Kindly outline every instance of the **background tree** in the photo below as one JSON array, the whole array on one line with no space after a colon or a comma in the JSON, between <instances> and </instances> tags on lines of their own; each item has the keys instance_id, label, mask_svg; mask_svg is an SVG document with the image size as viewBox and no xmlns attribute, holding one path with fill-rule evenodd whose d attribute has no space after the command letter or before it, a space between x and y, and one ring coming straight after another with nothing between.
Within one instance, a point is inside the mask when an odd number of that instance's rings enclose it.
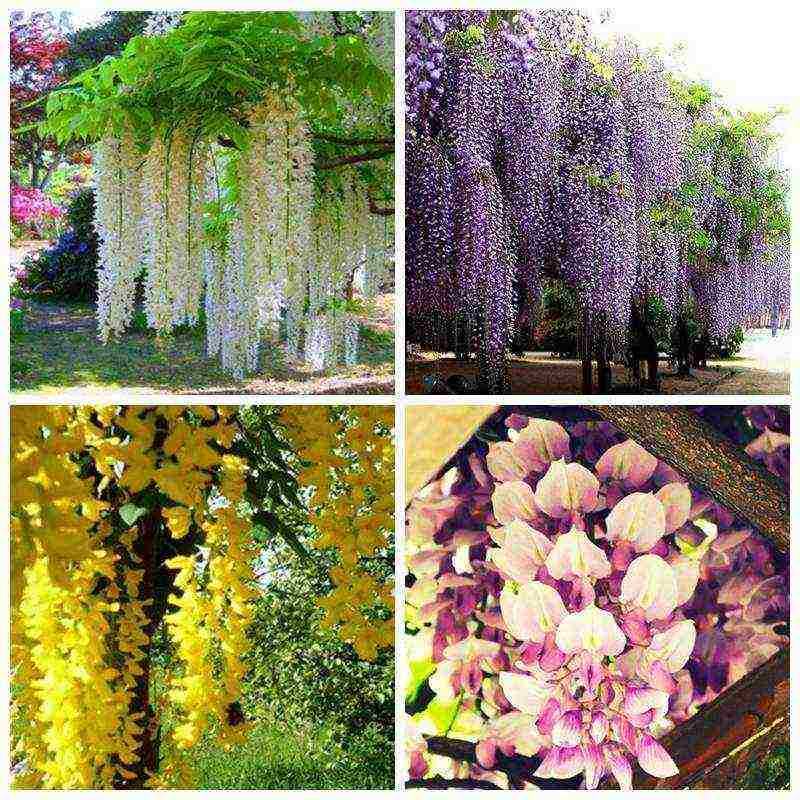
<instances>
[{"instance_id":1,"label":"background tree","mask_svg":"<svg viewBox=\"0 0 800 800\"><path fill-rule=\"evenodd\" d=\"M65 76L72 78L83 70L91 68L109 56L118 56L130 39L142 33L153 12L143 11L106 11L97 24L88 27L72 30L67 37L68 48L63 59L63 68Z\"/></svg>"},{"instance_id":2,"label":"background tree","mask_svg":"<svg viewBox=\"0 0 800 800\"><path fill-rule=\"evenodd\" d=\"M20 183L40 189L45 186L60 157L61 147L49 133L40 130L38 125L44 117L44 104L40 101L64 81L63 60L69 46L65 28L66 19L57 20L51 12L38 12L28 15L20 11L14 11L10 19L10 95L11 165Z\"/></svg>"}]
</instances>

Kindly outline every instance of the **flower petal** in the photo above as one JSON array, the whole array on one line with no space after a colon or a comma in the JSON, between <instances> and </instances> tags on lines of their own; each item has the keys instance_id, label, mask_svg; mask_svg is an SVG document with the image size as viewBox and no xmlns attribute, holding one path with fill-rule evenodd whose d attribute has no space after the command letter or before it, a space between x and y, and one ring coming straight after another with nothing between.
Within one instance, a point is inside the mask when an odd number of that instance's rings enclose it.
<instances>
[{"instance_id":1,"label":"flower petal","mask_svg":"<svg viewBox=\"0 0 800 800\"><path fill-rule=\"evenodd\" d=\"M636 754L640 765L647 773L659 778L667 778L678 774L679 770L666 750L649 734L642 733L639 742Z\"/></svg>"},{"instance_id":2,"label":"flower petal","mask_svg":"<svg viewBox=\"0 0 800 800\"><path fill-rule=\"evenodd\" d=\"M490 444L486 457L486 465L491 475L499 482L506 482L520 480L527 476L533 469L516 453L514 443L502 441Z\"/></svg>"},{"instance_id":3,"label":"flower petal","mask_svg":"<svg viewBox=\"0 0 800 800\"><path fill-rule=\"evenodd\" d=\"M636 492L628 495L615 505L606 519L606 527L608 538L612 541L623 540L632 542L636 550L641 553L649 551L666 534L666 524L664 507L659 499L651 493Z\"/></svg>"},{"instance_id":4,"label":"flower petal","mask_svg":"<svg viewBox=\"0 0 800 800\"><path fill-rule=\"evenodd\" d=\"M700 562L696 559L678 554L675 554L669 557L669 563L672 568L676 578L678 590L677 601L677 605L680 606L689 601L693 597L700 575Z\"/></svg>"},{"instance_id":5,"label":"flower petal","mask_svg":"<svg viewBox=\"0 0 800 800\"><path fill-rule=\"evenodd\" d=\"M528 484L522 481L510 481L496 485L492 497L492 503L494 516L500 524L505 525L516 519L522 520L535 518L536 514L536 505L534 501L534 492Z\"/></svg>"},{"instance_id":6,"label":"flower petal","mask_svg":"<svg viewBox=\"0 0 800 800\"><path fill-rule=\"evenodd\" d=\"M551 737L554 744L560 746L574 746L580 744L582 728L582 713L578 710L572 710L564 713L555 723L552 730Z\"/></svg>"},{"instance_id":7,"label":"flower petal","mask_svg":"<svg viewBox=\"0 0 800 800\"><path fill-rule=\"evenodd\" d=\"M591 790L596 789L605 772L605 763L601 748L593 742L588 742L582 746L583 753L586 789Z\"/></svg>"},{"instance_id":8,"label":"flower petal","mask_svg":"<svg viewBox=\"0 0 800 800\"><path fill-rule=\"evenodd\" d=\"M607 765L622 790L632 790L632 769L630 763L623 753L620 748L613 744L609 743L603 747L603 752L605 759Z\"/></svg>"},{"instance_id":9,"label":"flower petal","mask_svg":"<svg viewBox=\"0 0 800 800\"><path fill-rule=\"evenodd\" d=\"M547 471L537 484L535 496L536 505L547 515L556 519L568 516L574 512L589 512L597 506L597 493L599 486L597 479L589 470L577 463L566 464L563 458L551 463Z\"/></svg>"},{"instance_id":10,"label":"flower petal","mask_svg":"<svg viewBox=\"0 0 800 800\"><path fill-rule=\"evenodd\" d=\"M453 560L453 566L456 572L460 575L474 572L473 570L469 555L470 545L461 545L456 550Z\"/></svg>"},{"instance_id":11,"label":"flower petal","mask_svg":"<svg viewBox=\"0 0 800 800\"><path fill-rule=\"evenodd\" d=\"M506 751L512 748L515 753L525 756L534 756L545 745L546 740L537 729L535 717L515 710L493 719L490 723L490 729L492 736L496 738L500 746Z\"/></svg>"},{"instance_id":12,"label":"flower petal","mask_svg":"<svg viewBox=\"0 0 800 800\"><path fill-rule=\"evenodd\" d=\"M519 583L523 583L534 579L539 569L554 546L547 537L521 520L514 520L503 528L503 545L499 548L493 548L489 551L492 562L498 567L502 574Z\"/></svg>"},{"instance_id":13,"label":"flower petal","mask_svg":"<svg viewBox=\"0 0 800 800\"><path fill-rule=\"evenodd\" d=\"M630 487L638 487L645 483L653 474L659 461L635 441L630 439L608 449L597 462L595 470L601 480L613 479L623 481Z\"/></svg>"},{"instance_id":14,"label":"flower petal","mask_svg":"<svg viewBox=\"0 0 800 800\"><path fill-rule=\"evenodd\" d=\"M554 421L545 419L531 418L526 426L516 434L509 431L509 437L513 438L515 450L526 463L533 464L536 471L541 472L545 470L551 462L570 455L570 438L568 433L561 425Z\"/></svg>"},{"instance_id":15,"label":"flower petal","mask_svg":"<svg viewBox=\"0 0 800 800\"><path fill-rule=\"evenodd\" d=\"M651 553L637 557L631 564L621 582L620 600L643 610L646 620L665 619L677 607L678 589L677 580L671 566L663 559Z\"/></svg>"},{"instance_id":16,"label":"flower petal","mask_svg":"<svg viewBox=\"0 0 800 800\"><path fill-rule=\"evenodd\" d=\"M544 641L544 632L539 629L536 623L535 612L529 608L510 584L506 584L500 594L499 601L502 618L506 630L517 639L524 642L533 641L540 642Z\"/></svg>"},{"instance_id":17,"label":"flower petal","mask_svg":"<svg viewBox=\"0 0 800 800\"><path fill-rule=\"evenodd\" d=\"M550 575L558 580L574 577L588 577L603 578L611 575L611 566L603 550L589 540L585 532L574 527L567 533L561 534L556 540L554 547L547 557L545 564Z\"/></svg>"},{"instance_id":18,"label":"flower petal","mask_svg":"<svg viewBox=\"0 0 800 800\"><path fill-rule=\"evenodd\" d=\"M692 503L691 492L686 484L678 482L673 482L664 486L654 494L659 499L664 507L666 528L666 533L671 533L683 526L688 519Z\"/></svg>"},{"instance_id":19,"label":"flower petal","mask_svg":"<svg viewBox=\"0 0 800 800\"><path fill-rule=\"evenodd\" d=\"M555 588L538 581L524 585L520 590L520 598L533 613L538 627L544 632L555 631L558 625L567 614L566 608L560 595Z\"/></svg>"},{"instance_id":20,"label":"flower petal","mask_svg":"<svg viewBox=\"0 0 800 800\"><path fill-rule=\"evenodd\" d=\"M591 737L595 743L600 744L605 740L609 733L610 725L607 716L599 711L593 712L590 727L590 733Z\"/></svg>"},{"instance_id":21,"label":"flower petal","mask_svg":"<svg viewBox=\"0 0 800 800\"><path fill-rule=\"evenodd\" d=\"M584 756L581 747L553 747L547 753L544 759L534 774L535 777L546 778L565 779L578 775L584 768Z\"/></svg>"},{"instance_id":22,"label":"flower petal","mask_svg":"<svg viewBox=\"0 0 800 800\"><path fill-rule=\"evenodd\" d=\"M650 645L646 652L648 659L653 661L658 660L662 661L672 674L683 668L693 651L696 639L696 629L693 620L682 620L661 633L657 634L653 637Z\"/></svg>"},{"instance_id":23,"label":"flower petal","mask_svg":"<svg viewBox=\"0 0 800 800\"><path fill-rule=\"evenodd\" d=\"M499 683L507 700L516 708L525 713L535 716L539 714L552 693L552 686L542 682L531 676L508 672L500 672L499 677Z\"/></svg>"},{"instance_id":24,"label":"flower petal","mask_svg":"<svg viewBox=\"0 0 800 800\"><path fill-rule=\"evenodd\" d=\"M567 612L560 595L555 589L538 581L534 581L524 585L516 592L509 586L504 587L500 596L500 604L504 622L509 632L520 640L542 642L547 632L554 631Z\"/></svg>"},{"instance_id":25,"label":"flower petal","mask_svg":"<svg viewBox=\"0 0 800 800\"><path fill-rule=\"evenodd\" d=\"M561 622L556 633L556 645L567 654L585 650L603 655L617 656L625 649L626 639L611 613L600 609L591 604L581 611L567 615Z\"/></svg>"},{"instance_id":26,"label":"flower petal","mask_svg":"<svg viewBox=\"0 0 800 800\"><path fill-rule=\"evenodd\" d=\"M665 693L654 688L634 686L626 686L623 708L624 713L629 716L640 715L654 709L659 717L666 713L670 697Z\"/></svg>"}]
</instances>

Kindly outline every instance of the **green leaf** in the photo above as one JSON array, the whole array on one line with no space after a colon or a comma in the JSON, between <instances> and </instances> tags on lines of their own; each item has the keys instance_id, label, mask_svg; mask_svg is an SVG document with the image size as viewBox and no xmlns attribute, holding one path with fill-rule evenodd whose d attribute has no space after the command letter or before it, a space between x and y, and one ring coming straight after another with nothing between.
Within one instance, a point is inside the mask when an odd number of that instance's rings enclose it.
<instances>
[{"instance_id":1,"label":"green leaf","mask_svg":"<svg viewBox=\"0 0 800 800\"><path fill-rule=\"evenodd\" d=\"M436 670L436 666L431 658L421 660L408 662L410 673L406 695L406 703L411 704L416 700L419 691L429 676Z\"/></svg>"},{"instance_id":2,"label":"green leaf","mask_svg":"<svg viewBox=\"0 0 800 800\"><path fill-rule=\"evenodd\" d=\"M446 734L450 729L458 713L461 703L461 694L452 700L444 700L438 696L434 698L424 711L420 712L413 717L415 721L429 720L435 728L437 734L442 735Z\"/></svg>"},{"instance_id":3,"label":"green leaf","mask_svg":"<svg viewBox=\"0 0 800 800\"><path fill-rule=\"evenodd\" d=\"M136 523L138 519L147 514L148 509L143 507L138 507L131 503L129 503L119 508L119 514L125 524L130 527Z\"/></svg>"}]
</instances>

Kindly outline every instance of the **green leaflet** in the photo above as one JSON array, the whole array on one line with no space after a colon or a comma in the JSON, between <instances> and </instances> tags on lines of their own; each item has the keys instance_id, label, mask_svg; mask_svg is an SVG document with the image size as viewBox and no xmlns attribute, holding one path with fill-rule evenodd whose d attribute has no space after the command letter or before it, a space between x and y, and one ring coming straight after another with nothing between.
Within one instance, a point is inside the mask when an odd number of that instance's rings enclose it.
<instances>
[{"instance_id":1,"label":"green leaflet","mask_svg":"<svg viewBox=\"0 0 800 800\"><path fill-rule=\"evenodd\" d=\"M429 658L424 660L412 661L409 662L410 675L406 692L406 703L413 703L416 699L422 686L427 679L435 670L437 665Z\"/></svg>"},{"instance_id":2,"label":"green leaflet","mask_svg":"<svg viewBox=\"0 0 800 800\"><path fill-rule=\"evenodd\" d=\"M452 700L445 700L437 696L431 702L424 711L420 712L414 716L414 720L418 722L428 721L432 722L437 734L444 735L449 731L458 714L461 705L462 695L460 694Z\"/></svg>"},{"instance_id":3,"label":"green leaflet","mask_svg":"<svg viewBox=\"0 0 800 800\"><path fill-rule=\"evenodd\" d=\"M131 503L129 503L119 508L119 514L125 524L130 527L136 523L138 519L144 516L148 512L148 508L139 507Z\"/></svg>"}]
</instances>

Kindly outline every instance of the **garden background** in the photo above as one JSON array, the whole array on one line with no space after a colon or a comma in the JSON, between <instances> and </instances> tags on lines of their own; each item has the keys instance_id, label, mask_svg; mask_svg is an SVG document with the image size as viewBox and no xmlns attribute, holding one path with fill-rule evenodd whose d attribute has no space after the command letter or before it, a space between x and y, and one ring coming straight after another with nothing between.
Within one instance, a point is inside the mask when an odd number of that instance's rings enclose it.
<instances>
[{"instance_id":1,"label":"garden background","mask_svg":"<svg viewBox=\"0 0 800 800\"><path fill-rule=\"evenodd\" d=\"M47 101L84 71L120 54L134 36L156 37L173 29L180 14L110 11L101 14L98 9L77 14L53 12L11 13L11 272L12 390L54 392L89 386L99 394L122 387L141 392L282 393L387 393L393 385L394 329L393 265L387 262L381 286L367 298L358 285L349 291L348 309L356 316L360 341L355 363L321 371L290 356L283 347L269 347L258 370L239 381L205 356L204 317L196 327L184 325L165 338L154 336L142 311L136 312L129 332L104 346L98 339L94 305L97 291L98 237L94 221L93 158L88 139L58 136L42 129ZM286 14L288 25L329 28L338 48L330 63L351 64L365 41L373 54L394 49L381 38L380 14L336 13L325 14ZM357 167L393 178L391 147L378 148L375 160L364 162L362 148L346 142L323 142L321 151L329 160L354 159ZM369 101L379 108L371 123L356 125L380 142L393 141L393 100L389 98ZM387 255L393 252L393 214L385 201L378 217ZM346 119L346 101L337 93L343 79L334 75L340 118ZM351 82L365 79L354 66ZM209 25L206 45L216 35ZM234 33L246 42L246 33Z\"/></svg>"}]
</instances>

